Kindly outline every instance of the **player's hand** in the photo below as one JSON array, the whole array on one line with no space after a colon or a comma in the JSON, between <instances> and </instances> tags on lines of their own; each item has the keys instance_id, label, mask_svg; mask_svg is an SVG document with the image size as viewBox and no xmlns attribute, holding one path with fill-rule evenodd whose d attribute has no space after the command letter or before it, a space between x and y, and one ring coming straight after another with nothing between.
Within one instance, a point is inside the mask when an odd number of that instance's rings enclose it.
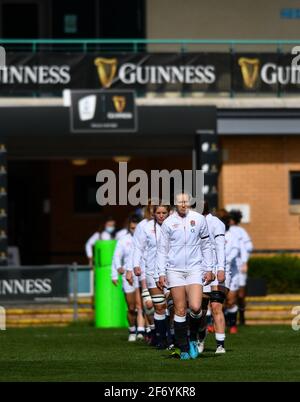
<instances>
[{"instance_id":1,"label":"player's hand","mask_svg":"<svg viewBox=\"0 0 300 402\"><path fill-rule=\"evenodd\" d=\"M140 276L141 274L141 268L139 267L135 267L134 270L134 272L136 276Z\"/></svg>"},{"instance_id":2,"label":"player's hand","mask_svg":"<svg viewBox=\"0 0 300 402\"><path fill-rule=\"evenodd\" d=\"M113 280L112 281L113 285L117 286L118 285L118 281L119 280L115 279Z\"/></svg>"},{"instance_id":3,"label":"player's hand","mask_svg":"<svg viewBox=\"0 0 300 402\"><path fill-rule=\"evenodd\" d=\"M117 268L119 269L117 270L119 274L123 275L125 271L126 270L122 267L119 267L121 268Z\"/></svg>"},{"instance_id":4,"label":"player's hand","mask_svg":"<svg viewBox=\"0 0 300 402\"><path fill-rule=\"evenodd\" d=\"M163 288L167 286L166 281L166 277L163 275L159 277L159 281L157 283L159 289L162 290L163 290Z\"/></svg>"},{"instance_id":5,"label":"player's hand","mask_svg":"<svg viewBox=\"0 0 300 402\"><path fill-rule=\"evenodd\" d=\"M225 281L225 271L223 270L218 270L217 273L217 277L218 283L219 281L221 283Z\"/></svg>"},{"instance_id":6,"label":"player's hand","mask_svg":"<svg viewBox=\"0 0 300 402\"><path fill-rule=\"evenodd\" d=\"M241 272L243 273L247 273L248 271L248 264L246 263L242 265L241 268Z\"/></svg>"},{"instance_id":7,"label":"player's hand","mask_svg":"<svg viewBox=\"0 0 300 402\"><path fill-rule=\"evenodd\" d=\"M126 279L131 286L133 285L133 273L132 271L128 271L127 269L126 274Z\"/></svg>"},{"instance_id":8,"label":"player's hand","mask_svg":"<svg viewBox=\"0 0 300 402\"><path fill-rule=\"evenodd\" d=\"M215 279L215 275L211 272L213 271L209 271L205 273L204 277L205 283L204 281L204 286L208 285L210 283Z\"/></svg>"}]
</instances>

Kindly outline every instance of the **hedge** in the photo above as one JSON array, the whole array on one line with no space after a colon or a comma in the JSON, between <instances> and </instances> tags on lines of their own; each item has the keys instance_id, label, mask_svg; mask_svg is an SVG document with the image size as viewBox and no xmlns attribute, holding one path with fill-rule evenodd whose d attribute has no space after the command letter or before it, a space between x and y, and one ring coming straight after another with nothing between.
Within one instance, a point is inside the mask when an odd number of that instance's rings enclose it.
<instances>
[{"instance_id":1,"label":"hedge","mask_svg":"<svg viewBox=\"0 0 300 402\"><path fill-rule=\"evenodd\" d=\"M249 264L248 275L252 278L261 278L266 280L267 284L267 294L276 293L300 293L300 258L288 255L279 255L281 256L265 257L250 257Z\"/></svg>"}]
</instances>

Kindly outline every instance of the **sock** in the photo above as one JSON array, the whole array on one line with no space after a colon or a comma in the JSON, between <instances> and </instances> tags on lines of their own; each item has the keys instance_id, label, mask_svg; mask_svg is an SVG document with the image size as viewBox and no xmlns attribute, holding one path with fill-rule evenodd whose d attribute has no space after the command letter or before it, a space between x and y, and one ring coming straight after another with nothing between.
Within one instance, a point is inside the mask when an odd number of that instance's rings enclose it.
<instances>
[{"instance_id":1,"label":"sock","mask_svg":"<svg viewBox=\"0 0 300 402\"><path fill-rule=\"evenodd\" d=\"M151 340L150 344L151 346L155 346L156 344L156 333L155 326L156 325L152 324L150 326L150 334Z\"/></svg>"},{"instance_id":2,"label":"sock","mask_svg":"<svg viewBox=\"0 0 300 402\"><path fill-rule=\"evenodd\" d=\"M223 333L215 333L215 337L217 345L218 346L216 347L221 346L224 348L225 334Z\"/></svg>"},{"instance_id":3,"label":"sock","mask_svg":"<svg viewBox=\"0 0 300 402\"><path fill-rule=\"evenodd\" d=\"M228 313L227 309L224 310L225 325L228 326L229 326Z\"/></svg>"},{"instance_id":4,"label":"sock","mask_svg":"<svg viewBox=\"0 0 300 402\"><path fill-rule=\"evenodd\" d=\"M136 333L136 326L133 326L129 327L129 332L132 333Z\"/></svg>"},{"instance_id":5,"label":"sock","mask_svg":"<svg viewBox=\"0 0 300 402\"><path fill-rule=\"evenodd\" d=\"M180 348L181 352L187 352L189 351L189 347L187 335L187 323L185 315L184 317L178 316L175 313L174 317L174 321L175 339L176 346Z\"/></svg>"},{"instance_id":6,"label":"sock","mask_svg":"<svg viewBox=\"0 0 300 402\"><path fill-rule=\"evenodd\" d=\"M167 337L167 341L168 345L174 344L173 343L173 337L171 331L171 322L169 314L168 316L167 314L166 321Z\"/></svg>"},{"instance_id":7,"label":"sock","mask_svg":"<svg viewBox=\"0 0 300 402\"><path fill-rule=\"evenodd\" d=\"M150 326L147 326L145 331L148 336L151 332L151 330Z\"/></svg>"},{"instance_id":8,"label":"sock","mask_svg":"<svg viewBox=\"0 0 300 402\"><path fill-rule=\"evenodd\" d=\"M143 334L145 333L145 328L140 326L137 327L137 332Z\"/></svg>"},{"instance_id":9,"label":"sock","mask_svg":"<svg viewBox=\"0 0 300 402\"><path fill-rule=\"evenodd\" d=\"M245 303L244 299L240 299L238 304L239 312L239 321L241 325L245 324Z\"/></svg>"},{"instance_id":10,"label":"sock","mask_svg":"<svg viewBox=\"0 0 300 402\"><path fill-rule=\"evenodd\" d=\"M196 313L192 311L190 311L190 317L189 321L190 331L190 340L193 341L197 341L197 335L198 337L199 328L201 323L201 319L202 313L200 309L200 312Z\"/></svg>"},{"instance_id":11,"label":"sock","mask_svg":"<svg viewBox=\"0 0 300 402\"><path fill-rule=\"evenodd\" d=\"M209 326L213 325L211 310L209 309L208 308L206 317L207 321L207 325Z\"/></svg>"},{"instance_id":12,"label":"sock","mask_svg":"<svg viewBox=\"0 0 300 402\"><path fill-rule=\"evenodd\" d=\"M202 342L204 341L207 335L207 330L206 328L202 329L199 331L199 333L198 338L199 336L199 341Z\"/></svg>"},{"instance_id":13,"label":"sock","mask_svg":"<svg viewBox=\"0 0 300 402\"><path fill-rule=\"evenodd\" d=\"M230 328L231 327L236 326L237 318L237 314L238 308L235 304L235 306L229 309L227 309L228 324Z\"/></svg>"},{"instance_id":14,"label":"sock","mask_svg":"<svg viewBox=\"0 0 300 402\"><path fill-rule=\"evenodd\" d=\"M206 339L207 331L207 326L206 311L203 311L202 309L202 315L200 319L200 323L199 328L198 338L200 342L204 341L205 337Z\"/></svg>"},{"instance_id":15,"label":"sock","mask_svg":"<svg viewBox=\"0 0 300 402\"><path fill-rule=\"evenodd\" d=\"M166 323L166 314L160 315L156 313L154 315L154 320L156 335L158 346L162 346L166 345L167 326Z\"/></svg>"}]
</instances>

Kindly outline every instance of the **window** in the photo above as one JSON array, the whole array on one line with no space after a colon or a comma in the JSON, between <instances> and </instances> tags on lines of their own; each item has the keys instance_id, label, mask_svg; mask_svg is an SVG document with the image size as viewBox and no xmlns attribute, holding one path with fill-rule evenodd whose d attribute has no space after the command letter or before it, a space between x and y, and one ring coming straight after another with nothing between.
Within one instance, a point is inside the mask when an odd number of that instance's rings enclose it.
<instances>
[{"instance_id":1,"label":"window","mask_svg":"<svg viewBox=\"0 0 300 402\"><path fill-rule=\"evenodd\" d=\"M300 172L290 172L290 204L300 204Z\"/></svg>"},{"instance_id":2,"label":"window","mask_svg":"<svg viewBox=\"0 0 300 402\"><path fill-rule=\"evenodd\" d=\"M75 213L97 213L101 212L101 206L98 205L96 201L96 194L99 184L95 180L95 176L75 176L74 195L74 207Z\"/></svg>"}]
</instances>

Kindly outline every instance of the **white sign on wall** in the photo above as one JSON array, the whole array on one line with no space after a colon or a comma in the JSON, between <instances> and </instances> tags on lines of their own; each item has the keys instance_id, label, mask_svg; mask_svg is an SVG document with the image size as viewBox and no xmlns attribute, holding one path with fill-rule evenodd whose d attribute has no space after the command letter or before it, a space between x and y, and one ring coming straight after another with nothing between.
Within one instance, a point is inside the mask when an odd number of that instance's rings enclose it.
<instances>
[{"instance_id":1,"label":"white sign on wall","mask_svg":"<svg viewBox=\"0 0 300 402\"><path fill-rule=\"evenodd\" d=\"M250 205L248 204L227 204L226 203L225 208L227 211L236 210L240 210L243 216L242 217L241 223L250 223Z\"/></svg>"}]
</instances>

